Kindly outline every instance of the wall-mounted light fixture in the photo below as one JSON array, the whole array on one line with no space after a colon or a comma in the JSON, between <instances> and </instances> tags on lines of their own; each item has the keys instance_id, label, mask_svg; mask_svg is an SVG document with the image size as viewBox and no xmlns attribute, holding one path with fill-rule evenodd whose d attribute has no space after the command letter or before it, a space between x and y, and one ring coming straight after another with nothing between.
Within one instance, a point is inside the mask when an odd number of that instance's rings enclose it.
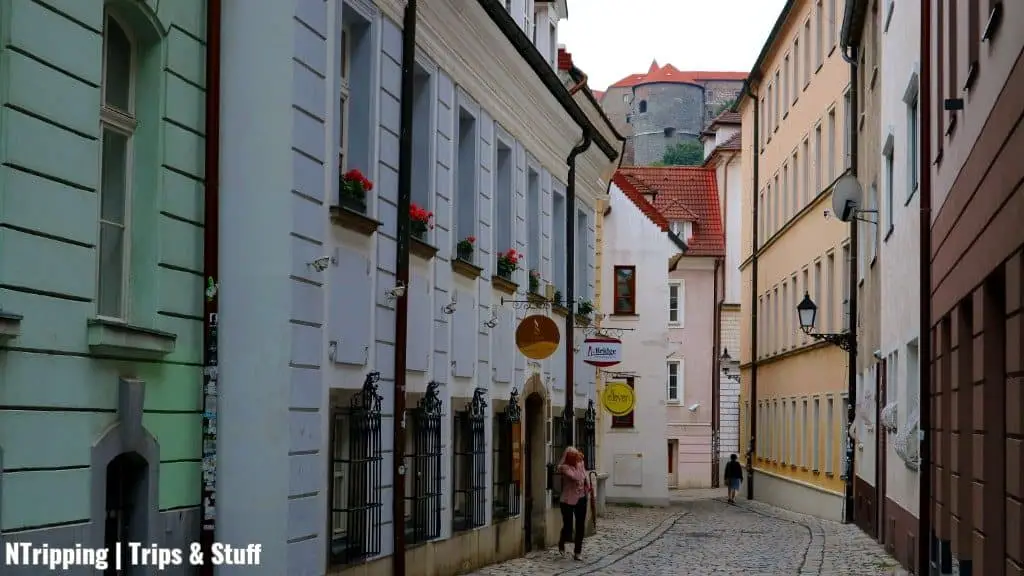
<instances>
[{"instance_id":1,"label":"wall-mounted light fixture","mask_svg":"<svg viewBox=\"0 0 1024 576\"><path fill-rule=\"evenodd\" d=\"M499 325L499 321L497 311L497 310L493 308L490 319L484 322L484 326L491 329L495 328Z\"/></svg>"},{"instance_id":2,"label":"wall-mounted light fixture","mask_svg":"<svg viewBox=\"0 0 1024 576\"><path fill-rule=\"evenodd\" d=\"M336 264L337 262L336 258L329 256L324 256L307 263L308 266L312 268L318 272L322 272L326 270L329 266L332 263Z\"/></svg>"},{"instance_id":3,"label":"wall-mounted light fixture","mask_svg":"<svg viewBox=\"0 0 1024 576\"><path fill-rule=\"evenodd\" d=\"M406 286L403 282L399 281L393 288L388 289L385 293L385 297L388 302L393 302L399 298L401 298L405 295L406 291Z\"/></svg>"},{"instance_id":4,"label":"wall-mounted light fixture","mask_svg":"<svg viewBox=\"0 0 1024 576\"><path fill-rule=\"evenodd\" d=\"M457 304L457 300L456 293L453 293L451 297L450 303L445 305L441 308L442 312L447 315L452 315L456 310Z\"/></svg>"}]
</instances>

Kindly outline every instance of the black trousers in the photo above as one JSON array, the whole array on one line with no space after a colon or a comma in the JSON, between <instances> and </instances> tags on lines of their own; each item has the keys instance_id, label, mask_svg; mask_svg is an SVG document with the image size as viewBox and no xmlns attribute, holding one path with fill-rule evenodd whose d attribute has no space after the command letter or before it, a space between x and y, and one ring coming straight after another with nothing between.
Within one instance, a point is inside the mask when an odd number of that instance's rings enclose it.
<instances>
[{"instance_id":1,"label":"black trousers","mask_svg":"<svg viewBox=\"0 0 1024 576\"><path fill-rule=\"evenodd\" d=\"M587 497L585 496L580 498L575 505L571 505L564 503L560 503L562 519L562 527L559 542L559 549L563 550L566 543L570 541L574 542L574 554L580 554L582 550L582 546L585 534L587 510Z\"/></svg>"}]
</instances>

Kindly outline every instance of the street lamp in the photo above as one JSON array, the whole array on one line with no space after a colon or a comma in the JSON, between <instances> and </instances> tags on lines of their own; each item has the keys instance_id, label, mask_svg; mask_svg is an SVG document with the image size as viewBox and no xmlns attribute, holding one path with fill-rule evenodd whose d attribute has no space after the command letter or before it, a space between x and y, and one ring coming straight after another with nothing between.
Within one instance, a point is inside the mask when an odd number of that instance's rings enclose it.
<instances>
[{"instance_id":1,"label":"street lamp","mask_svg":"<svg viewBox=\"0 0 1024 576\"><path fill-rule=\"evenodd\" d=\"M797 311L801 330L806 334L812 338L819 341L824 341L837 346L843 350L849 352L853 352L855 345L850 332L846 331L838 333L820 333L814 332L814 327L816 319L817 307L806 291L805 296L797 306Z\"/></svg>"}]
</instances>

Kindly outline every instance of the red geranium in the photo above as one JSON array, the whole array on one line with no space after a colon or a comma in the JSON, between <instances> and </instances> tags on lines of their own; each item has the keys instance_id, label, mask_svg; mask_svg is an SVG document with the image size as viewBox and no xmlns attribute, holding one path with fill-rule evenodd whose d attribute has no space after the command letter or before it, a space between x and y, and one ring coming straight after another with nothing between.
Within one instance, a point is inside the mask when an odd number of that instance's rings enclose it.
<instances>
[{"instance_id":1,"label":"red geranium","mask_svg":"<svg viewBox=\"0 0 1024 576\"><path fill-rule=\"evenodd\" d=\"M371 191L373 188L373 183L362 174L360 170L354 168L343 174L342 179L347 188L358 186L363 193Z\"/></svg>"},{"instance_id":2,"label":"red geranium","mask_svg":"<svg viewBox=\"0 0 1024 576\"><path fill-rule=\"evenodd\" d=\"M431 229L433 228L433 224L431 221L433 217L433 212L419 206L414 203L410 207L410 219L414 222L419 223Z\"/></svg>"}]
</instances>

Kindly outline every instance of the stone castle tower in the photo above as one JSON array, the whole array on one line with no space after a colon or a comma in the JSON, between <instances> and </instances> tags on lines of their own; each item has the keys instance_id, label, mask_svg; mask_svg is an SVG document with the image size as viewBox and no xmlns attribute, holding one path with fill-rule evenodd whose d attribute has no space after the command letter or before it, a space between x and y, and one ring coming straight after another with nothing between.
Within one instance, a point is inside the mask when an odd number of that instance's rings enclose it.
<instances>
[{"instance_id":1,"label":"stone castle tower","mask_svg":"<svg viewBox=\"0 0 1024 576\"><path fill-rule=\"evenodd\" d=\"M660 67L655 60L645 74L633 74L613 84L600 97L602 106L620 134L628 137L623 163L641 166L650 165L661 160L666 149L684 140L699 141L700 135L722 105L737 98L747 74L742 72L695 72L681 71L670 64Z\"/></svg>"}]
</instances>

